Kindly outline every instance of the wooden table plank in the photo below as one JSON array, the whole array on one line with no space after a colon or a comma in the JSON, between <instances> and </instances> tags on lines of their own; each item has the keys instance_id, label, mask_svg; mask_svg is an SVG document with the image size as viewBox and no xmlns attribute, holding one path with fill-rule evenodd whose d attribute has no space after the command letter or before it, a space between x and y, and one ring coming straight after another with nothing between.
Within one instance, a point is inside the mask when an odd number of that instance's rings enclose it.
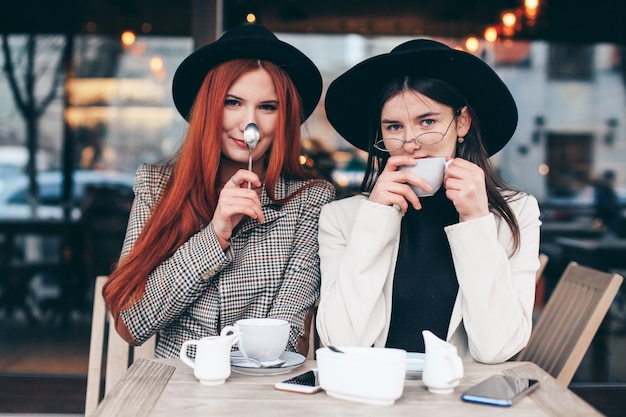
<instances>
[{"instance_id":1,"label":"wooden table plank","mask_svg":"<svg viewBox=\"0 0 626 417\"><path fill-rule=\"evenodd\" d=\"M570 390L566 389L557 381L544 372L540 367L533 363L526 362L521 365L514 368L503 371L504 375L523 377L536 379L540 381L540 388L532 394L533 400L538 406L552 416L590 417L603 415L590 406Z\"/></svg>"},{"instance_id":2,"label":"wooden table plank","mask_svg":"<svg viewBox=\"0 0 626 417\"><path fill-rule=\"evenodd\" d=\"M103 400L95 412L94 416L102 417L106 416L115 417L144 417L148 416L177 367L160 362L140 359L133 363L126 374Z\"/></svg>"}]
</instances>

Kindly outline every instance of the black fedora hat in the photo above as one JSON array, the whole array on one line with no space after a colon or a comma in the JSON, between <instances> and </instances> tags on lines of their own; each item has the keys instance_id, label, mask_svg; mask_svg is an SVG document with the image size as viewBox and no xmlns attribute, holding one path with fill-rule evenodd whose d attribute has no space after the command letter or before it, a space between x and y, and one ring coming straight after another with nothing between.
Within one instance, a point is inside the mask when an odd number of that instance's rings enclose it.
<instances>
[{"instance_id":1,"label":"black fedora hat","mask_svg":"<svg viewBox=\"0 0 626 417\"><path fill-rule=\"evenodd\" d=\"M269 61L283 69L291 78L301 98L304 117L303 121L311 115L319 101L322 89L322 80L319 70L309 58L296 48L285 42L281 41L269 30L259 25L246 24L234 27L225 33L218 40L200 48L187 57L179 66L174 75L172 89L174 103L180 113L186 120L206 74L213 68L221 63L234 59L243 58L256 58Z\"/></svg>"},{"instance_id":2,"label":"black fedora hat","mask_svg":"<svg viewBox=\"0 0 626 417\"><path fill-rule=\"evenodd\" d=\"M369 143L369 128L368 119L372 102L385 83L396 78L406 76L417 78L423 77L440 79L449 83L457 89L477 113L482 131L483 141L489 155L493 155L503 148L513 135L517 125L518 116L516 104L508 88L491 67L479 58L469 53L453 49L436 41L424 39L415 39L399 45L390 52L370 58L358 64L340 76L331 83L326 94L325 103L327 118L340 135L356 147L366 151Z\"/></svg>"}]
</instances>

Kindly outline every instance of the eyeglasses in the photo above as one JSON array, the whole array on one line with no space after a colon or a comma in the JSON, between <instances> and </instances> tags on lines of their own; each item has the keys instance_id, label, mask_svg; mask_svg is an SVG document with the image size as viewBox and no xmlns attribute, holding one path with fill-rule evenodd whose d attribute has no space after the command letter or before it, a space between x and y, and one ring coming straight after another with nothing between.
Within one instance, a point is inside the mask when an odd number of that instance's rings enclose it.
<instances>
[{"instance_id":1,"label":"eyeglasses","mask_svg":"<svg viewBox=\"0 0 626 417\"><path fill-rule=\"evenodd\" d=\"M457 118L458 112L451 120L445 132L425 132L412 139L405 140L398 138L384 138L375 142L374 147L379 150L385 152L394 152L404 147L408 143L413 142L417 145L426 146L431 146L442 142L446 134L447 134L452 123Z\"/></svg>"}]
</instances>

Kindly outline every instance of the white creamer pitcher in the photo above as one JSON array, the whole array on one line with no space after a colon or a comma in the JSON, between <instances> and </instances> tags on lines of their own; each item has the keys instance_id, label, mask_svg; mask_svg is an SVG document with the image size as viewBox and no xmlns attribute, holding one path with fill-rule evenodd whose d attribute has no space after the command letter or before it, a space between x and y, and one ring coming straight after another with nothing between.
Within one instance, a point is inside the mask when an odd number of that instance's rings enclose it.
<instances>
[{"instance_id":1,"label":"white creamer pitcher","mask_svg":"<svg viewBox=\"0 0 626 417\"><path fill-rule=\"evenodd\" d=\"M203 385L218 385L224 383L230 375L231 371L230 354L231 348L239 339L239 333L235 333L229 335L205 337L198 340L185 341L181 347L179 356L184 363L194 369L194 375ZM195 360L188 356L187 351L188 347L196 345L196 353Z\"/></svg>"},{"instance_id":2,"label":"white creamer pitcher","mask_svg":"<svg viewBox=\"0 0 626 417\"><path fill-rule=\"evenodd\" d=\"M425 344L425 358L422 379L430 392L441 394L451 393L459 383L464 374L463 364L455 346L439 338L427 329L422 332Z\"/></svg>"}]
</instances>

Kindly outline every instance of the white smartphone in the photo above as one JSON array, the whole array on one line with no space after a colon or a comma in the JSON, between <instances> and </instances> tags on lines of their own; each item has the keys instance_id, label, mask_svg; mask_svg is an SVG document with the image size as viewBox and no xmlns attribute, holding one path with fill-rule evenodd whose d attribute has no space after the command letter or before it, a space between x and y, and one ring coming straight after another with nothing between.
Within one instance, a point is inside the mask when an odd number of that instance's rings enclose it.
<instances>
[{"instance_id":1,"label":"white smartphone","mask_svg":"<svg viewBox=\"0 0 626 417\"><path fill-rule=\"evenodd\" d=\"M524 396L530 393L539 386L539 381L532 379L506 376L502 375L494 375L479 383L465 391L462 395L462 400L470 402L501 406L510 406Z\"/></svg>"},{"instance_id":2,"label":"white smartphone","mask_svg":"<svg viewBox=\"0 0 626 417\"><path fill-rule=\"evenodd\" d=\"M274 387L278 390L310 394L320 391L321 389L318 378L317 369L314 369L280 382L275 383Z\"/></svg>"}]
</instances>

